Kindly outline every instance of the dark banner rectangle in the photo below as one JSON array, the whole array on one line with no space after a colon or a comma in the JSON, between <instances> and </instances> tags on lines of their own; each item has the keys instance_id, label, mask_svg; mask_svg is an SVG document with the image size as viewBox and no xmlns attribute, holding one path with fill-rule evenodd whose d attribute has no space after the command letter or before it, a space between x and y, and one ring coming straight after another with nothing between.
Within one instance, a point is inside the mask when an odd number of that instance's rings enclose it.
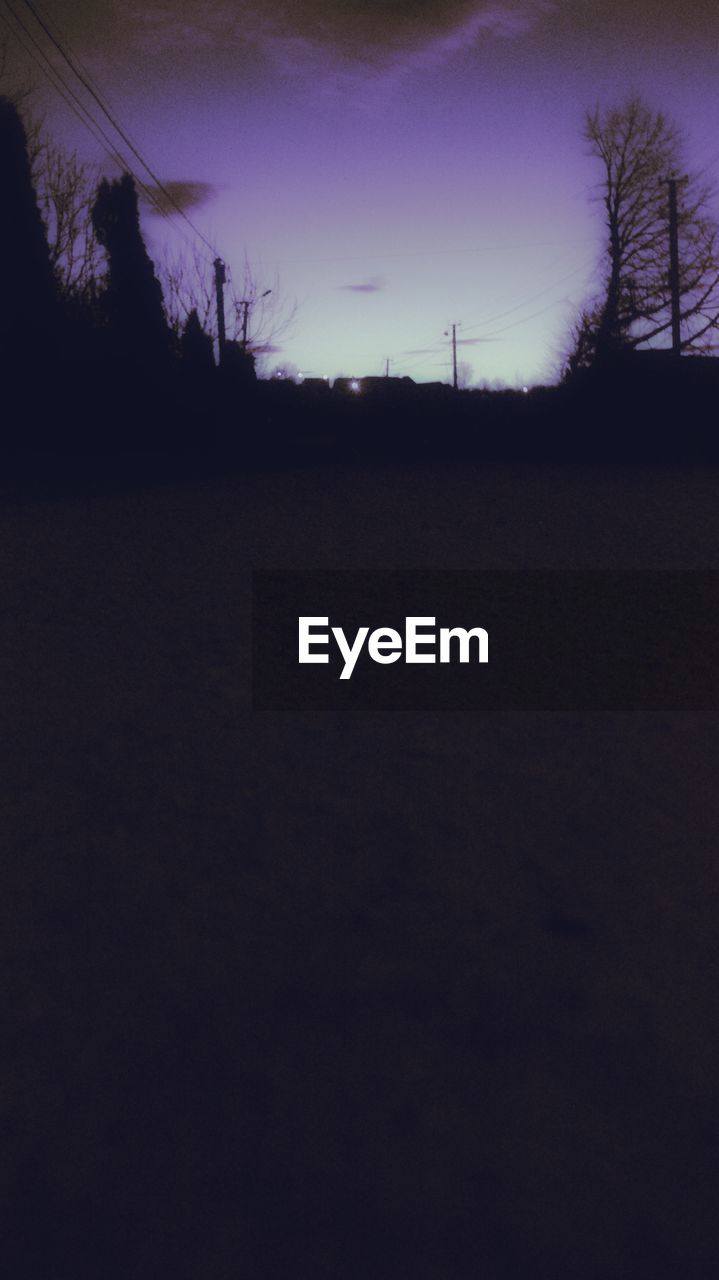
<instances>
[{"instance_id":1,"label":"dark banner rectangle","mask_svg":"<svg viewBox=\"0 0 719 1280\"><path fill-rule=\"evenodd\" d=\"M707 709L719 705L719 573L711 571L615 571L289 572L256 572L253 584L253 704L256 710L536 710L636 710Z\"/></svg>"}]
</instances>

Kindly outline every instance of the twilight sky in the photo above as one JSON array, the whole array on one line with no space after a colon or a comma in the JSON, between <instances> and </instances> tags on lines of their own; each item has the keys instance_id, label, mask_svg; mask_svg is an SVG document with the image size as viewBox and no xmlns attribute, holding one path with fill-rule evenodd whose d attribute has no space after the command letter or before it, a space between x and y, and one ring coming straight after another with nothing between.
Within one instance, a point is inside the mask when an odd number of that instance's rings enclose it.
<instances>
[{"instance_id":1,"label":"twilight sky","mask_svg":"<svg viewBox=\"0 0 719 1280\"><path fill-rule=\"evenodd\" d=\"M163 181L187 184L188 214L239 276L245 252L267 287L279 277L281 294L297 301L296 320L265 367L288 361L313 375L379 374L389 356L392 371L424 380L448 378L448 324L461 323L459 358L471 365L472 381L502 380L514 385L551 379L571 316L591 285L601 243L600 214L589 198L599 174L581 136L584 109L638 92L685 128L689 163L719 180L719 7L714 0L488 0L382 0L346 4L331 0L266 0L260 6L238 0L168 0L142 4L132 0L32 0L33 5L82 60L138 148ZM51 129L89 158L102 158L101 149L33 68ZM144 224L151 252L178 238L172 223L147 213ZM0 16L11 7L63 67L23 0L0 0ZM12 62L24 55L8 41Z\"/></svg>"}]
</instances>

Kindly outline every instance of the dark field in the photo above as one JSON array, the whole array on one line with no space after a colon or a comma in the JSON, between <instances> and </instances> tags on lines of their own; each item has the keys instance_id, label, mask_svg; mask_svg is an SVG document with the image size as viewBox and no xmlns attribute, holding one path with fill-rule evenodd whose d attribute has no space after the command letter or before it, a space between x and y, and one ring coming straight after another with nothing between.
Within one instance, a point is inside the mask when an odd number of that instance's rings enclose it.
<instances>
[{"instance_id":1,"label":"dark field","mask_svg":"<svg viewBox=\"0 0 719 1280\"><path fill-rule=\"evenodd\" d=\"M718 722L715 714L264 716L250 712L250 571L254 568L719 568L719 472L701 468L480 467L309 469L99 496L10 503L0 511L3 631L3 974L8 1021L1 1074L8 1227L4 1272L12 1280L235 1280L342 1280L621 1280L631 1277L707 1280L719 1273Z\"/></svg>"}]
</instances>

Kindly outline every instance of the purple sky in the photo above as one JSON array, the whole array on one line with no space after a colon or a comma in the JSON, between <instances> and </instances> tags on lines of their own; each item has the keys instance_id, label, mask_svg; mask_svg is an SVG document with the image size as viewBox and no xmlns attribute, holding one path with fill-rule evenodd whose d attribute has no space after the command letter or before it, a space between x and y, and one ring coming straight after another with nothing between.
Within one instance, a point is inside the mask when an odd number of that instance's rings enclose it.
<instances>
[{"instance_id":1,"label":"purple sky","mask_svg":"<svg viewBox=\"0 0 719 1280\"><path fill-rule=\"evenodd\" d=\"M269 365L290 361L309 375L377 374L391 357L393 371L425 380L448 377L449 345L443 334L452 321L460 323L460 359L471 364L473 381L535 382L552 377L571 316L591 285L601 243L600 215L589 199L598 172L581 137L584 109L638 92L685 127L689 162L719 177L719 6L712 1L510 0L478 5L460 0L339 4L324 0L268 0L257 6L233 0L163 0L156 4L44 0L40 10L83 60L140 150L163 180L207 184L189 215L238 275L246 252L261 279L297 301L297 317ZM102 154L94 141L34 73L51 127L90 158ZM147 215L144 228L153 251L177 235L166 221ZM35 21L22 0L9 0L30 26Z\"/></svg>"}]
</instances>

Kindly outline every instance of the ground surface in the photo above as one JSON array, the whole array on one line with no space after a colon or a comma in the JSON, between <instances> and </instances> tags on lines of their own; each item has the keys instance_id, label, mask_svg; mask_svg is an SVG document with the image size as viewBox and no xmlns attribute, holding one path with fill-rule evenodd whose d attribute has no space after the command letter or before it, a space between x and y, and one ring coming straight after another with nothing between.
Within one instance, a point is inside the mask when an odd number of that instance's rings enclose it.
<instances>
[{"instance_id":1,"label":"ground surface","mask_svg":"<svg viewBox=\"0 0 719 1280\"><path fill-rule=\"evenodd\" d=\"M2 862L3 975L9 1019L1 1081L11 1175L5 1200L12 1223L8 1275L48 1280L266 1277L467 1280L715 1276L719 1262L719 1047L717 938L719 798L715 715L253 717L249 707L249 575L252 568L719 567L719 474L699 469L475 468L305 470L96 497L7 504L0 513L4 755L1 805L9 833Z\"/></svg>"}]
</instances>

